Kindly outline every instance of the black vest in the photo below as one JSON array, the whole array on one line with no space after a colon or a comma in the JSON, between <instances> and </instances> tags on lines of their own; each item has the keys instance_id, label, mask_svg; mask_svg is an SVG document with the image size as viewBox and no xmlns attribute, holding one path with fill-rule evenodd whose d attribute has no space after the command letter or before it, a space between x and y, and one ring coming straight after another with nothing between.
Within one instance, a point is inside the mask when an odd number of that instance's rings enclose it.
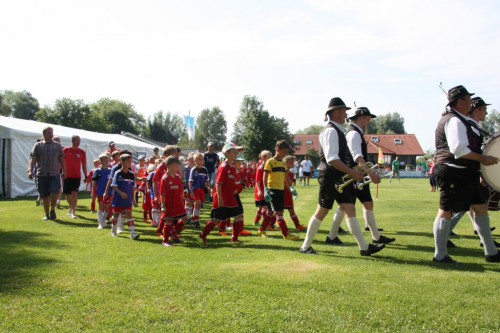
<instances>
[{"instance_id":1,"label":"black vest","mask_svg":"<svg viewBox=\"0 0 500 333\"><path fill-rule=\"evenodd\" d=\"M355 126L350 124L348 132L352 131L356 131L360 135L361 139L361 146L362 156L366 163L367 159L367 144L364 138L364 136L362 132ZM355 162L351 152L347 158L347 166L351 168L352 168L358 164Z\"/></svg>"},{"instance_id":2,"label":"black vest","mask_svg":"<svg viewBox=\"0 0 500 333\"><path fill-rule=\"evenodd\" d=\"M463 123L466 128L467 137L469 142L468 148L473 152L481 154L481 144L482 138L472 131L472 125L463 117L458 115L455 110L451 110L446 113L442 117L438 123L435 134L436 156L435 154L436 164L443 164L447 163L462 166L473 169L479 170L480 166L480 163L476 161L460 158L456 159L452 153L450 152L444 129L445 124L453 117L457 117Z\"/></svg>"},{"instance_id":3,"label":"black vest","mask_svg":"<svg viewBox=\"0 0 500 333\"><path fill-rule=\"evenodd\" d=\"M326 127L323 131L328 128L332 128L335 129L338 135L338 142L339 150L338 155L341 161L346 165L349 157L352 161L351 153L349 152L345 135L340 129L331 122L329 122ZM346 174L342 172L329 165L326 160L323 150L323 147L320 145L319 151L320 163L318 167L319 170L334 174L337 177L341 177Z\"/></svg>"}]
</instances>

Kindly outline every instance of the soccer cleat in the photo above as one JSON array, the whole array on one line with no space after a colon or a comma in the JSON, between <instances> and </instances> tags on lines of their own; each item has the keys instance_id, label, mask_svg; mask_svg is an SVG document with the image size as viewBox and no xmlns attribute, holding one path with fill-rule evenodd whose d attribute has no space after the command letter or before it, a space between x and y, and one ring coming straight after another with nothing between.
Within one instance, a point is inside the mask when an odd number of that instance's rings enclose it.
<instances>
[{"instance_id":1,"label":"soccer cleat","mask_svg":"<svg viewBox=\"0 0 500 333\"><path fill-rule=\"evenodd\" d=\"M332 245L341 245L345 244L338 238L340 237L335 237L334 239L330 239L327 235L325 242L326 243Z\"/></svg>"},{"instance_id":2,"label":"soccer cleat","mask_svg":"<svg viewBox=\"0 0 500 333\"><path fill-rule=\"evenodd\" d=\"M56 218L56 214L54 210L50 210L49 218L52 220L55 220Z\"/></svg>"},{"instance_id":3,"label":"soccer cleat","mask_svg":"<svg viewBox=\"0 0 500 333\"><path fill-rule=\"evenodd\" d=\"M130 234L130 238L133 240L138 240L140 238L140 234L134 233L136 232L131 232Z\"/></svg>"},{"instance_id":4,"label":"soccer cleat","mask_svg":"<svg viewBox=\"0 0 500 333\"><path fill-rule=\"evenodd\" d=\"M258 235L263 238L266 238L267 236L266 232L262 230L259 228L257 232Z\"/></svg>"},{"instance_id":5,"label":"soccer cleat","mask_svg":"<svg viewBox=\"0 0 500 333\"><path fill-rule=\"evenodd\" d=\"M297 231L302 231L307 230L307 227L303 225L298 225L296 228Z\"/></svg>"},{"instance_id":6,"label":"soccer cleat","mask_svg":"<svg viewBox=\"0 0 500 333\"><path fill-rule=\"evenodd\" d=\"M496 252L498 253L494 255L485 255L485 260L488 262L500 262L500 250Z\"/></svg>"},{"instance_id":7,"label":"soccer cleat","mask_svg":"<svg viewBox=\"0 0 500 333\"><path fill-rule=\"evenodd\" d=\"M218 234L220 236L227 236L227 233L224 231L219 231Z\"/></svg>"},{"instance_id":8,"label":"soccer cleat","mask_svg":"<svg viewBox=\"0 0 500 333\"><path fill-rule=\"evenodd\" d=\"M381 235L380 236L378 240L373 240L371 241L375 244L389 244L395 241L397 239L393 238L389 238L385 236Z\"/></svg>"},{"instance_id":9,"label":"soccer cleat","mask_svg":"<svg viewBox=\"0 0 500 333\"><path fill-rule=\"evenodd\" d=\"M165 247L173 247L171 246L173 245L168 242L162 242L162 246Z\"/></svg>"},{"instance_id":10,"label":"soccer cleat","mask_svg":"<svg viewBox=\"0 0 500 333\"><path fill-rule=\"evenodd\" d=\"M315 250L311 247L310 247L306 249L305 250L301 248L299 250L300 253L304 254L308 254L315 255L317 254Z\"/></svg>"},{"instance_id":11,"label":"soccer cleat","mask_svg":"<svg viewBox=\"0 0 500 333\"><path fill-rule=\"evenodd\" d=\"M242 230L239 234L239 236L248 236L252 235L252 233L246 230Z\"/></svg>"},{"instance_id":12,"label":"soccer cleat","mask_svg":"<svg viewBox=\"0 0 500 333\"><path fill-rule=\"evenodd\" d=\"M362 256L370 256L380 251L385 248L385 244L377 244L379 245L368 244L368 249L366 250L360 250L361 257Z\"/></svg>"},{"instance_id":13,"label":"soccer cleat","mask_svg":"<svg viewBox=\"0 0 500 333\"><path fill-rule=\"evenodd\" d=\"M288 240L295 241L299 240L301 238L297 235L292 233L290 233L286 236L283 237Z\"/></svg>"},{"instance_id":14,"label":"soccer cleat","mask_svg":"<svg viewBox=\"0 0 500 333\"><path fill-rule=\"evenodd\" d=\"M50 220L50 217L47 215L42 218L43 221L47 221Z\"/></svg>"},{"instance_id":15,"label":"soccer cleat","mask_svg":"<svg viewBox=\"0 0 500 333\"><path fill-rule=\"evenodd\" d=\"M452 259L449 255L446 255L443 259L439 260L437 258L433 257L432 261L434 262L445 263L456 263L456 261Z\"/></svg>"}]
</instances>

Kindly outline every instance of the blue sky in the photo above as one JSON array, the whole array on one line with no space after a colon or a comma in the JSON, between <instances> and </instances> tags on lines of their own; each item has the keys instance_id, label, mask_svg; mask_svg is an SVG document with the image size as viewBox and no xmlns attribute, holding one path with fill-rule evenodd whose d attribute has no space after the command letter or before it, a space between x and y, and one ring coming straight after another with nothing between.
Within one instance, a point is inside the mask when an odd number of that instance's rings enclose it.
<instances>
[{"instance_id":1,"label":"blue sky","mask_svg":"<svg viewBox=\"0 0 500 333\"><path fill-rule=\"evenodd\" d=\"M63 97L80 98L90 103L104 97L120 99L133 104L146 117L160 110L186 115L190 111L195 117L202 108L218 106L224 111L230 130L235 122L243 95L257 95L272 115L287 118L292 132L322 122L324 111L331 97L339 96L349 105L367 106L375 115L398 111L404 118L407 132L416 134L424 150L432 148L435 126L446 103L445 96L438 87L441 81L446 89L461 83L493 105L489 108L499 109L500 68L498 61L500 46L499 1L333 1L308 0L298 1L145 1L113 0L107 1L17 0L3 1L0 34L3 46L0 55L0 90L28 90L44 105Z\"/></svg>"}]
</instances>

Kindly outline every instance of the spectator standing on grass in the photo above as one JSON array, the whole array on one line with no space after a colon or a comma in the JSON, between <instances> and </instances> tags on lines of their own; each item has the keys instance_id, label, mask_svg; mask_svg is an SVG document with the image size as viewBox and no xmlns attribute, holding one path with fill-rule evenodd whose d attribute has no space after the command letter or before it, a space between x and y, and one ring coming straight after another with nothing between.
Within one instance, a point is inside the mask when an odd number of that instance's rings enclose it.
<instances>
[{"instance_id":1,"label":"spectator standing on grass","mask_svg":"<svg viewBox=\"0 0 500 333\"><path fill-rule=\"evenodd\" d=\"M304 181L304 186L309 184L310 179L312 175L313 169L313 165L308 156L306 155L304 159L301 163L302 170Z\"/></svg>"},{"instance_id":2,"label":"spectator standing on grass","mask_svg":"<svg viewBox=\"0 0 500 333\"><path fill-rule=\"evenodd\" d=\"M400 181L400 173L399 168L400 170L400 164L399 157L396 157L394 161L392 163L392 173L390 177L389 182L391 183L393 177L396 176L397 176L398 182Z\"/></svg>"},{"instance_id":3,"label":"spectator standing on grass","mask_svg":"<svg viewBox=\"0 0 500 333\"><path fill-rule=\"evenodd\" d=\"M81 174L82 170L86 181L87 171L86 152L80 148L80 137L74 134L71 139L72 145L73 146L64 148L63 150L66 166L66 177L63 183L63 192L69 205L69 210L67 215L74 219L77 218L76 211L78 200L78 194L81 181Z\"/></svg>"},{"instance_id":4,"label":"spectator standing on grass","mask_svg":"<svg viewBox=\"0 0 500 333\"><path fill-rule=\"evenodd\" d=\"M56 215L55 210L57 198L60 186L60 177L66 178L66 168L63 151L61 145L53 140L53 127L45 127L42 132L44 139L34 145L31 155L31 162L28 171L29 180L34 178L33 171L36 163L37 167L37 175L36 173L39 194L43 201L45 216L42 220L56 220Z\"/></svg>"}]
</instances>

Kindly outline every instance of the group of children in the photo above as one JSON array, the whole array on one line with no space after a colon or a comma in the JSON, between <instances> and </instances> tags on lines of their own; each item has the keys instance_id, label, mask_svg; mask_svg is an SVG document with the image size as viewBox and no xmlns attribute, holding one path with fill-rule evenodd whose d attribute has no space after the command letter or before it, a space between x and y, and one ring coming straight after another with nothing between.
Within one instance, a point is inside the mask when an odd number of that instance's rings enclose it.
<instances>
[{"instance_id":1,"label":"group of children","mask_svg":"<svg viewBox=\"0 0 500 333\"><path fill-rule=\"evenodd\" d=\"M139 155L139 163L136 167L132 162L131 152L125 151L114 151L111 158L109 152L101 155L94 163L95 167L89 176L92 181L92 199L91 210L95 212L95 200L98 204L97 217L99 230L106 226L107 220L111 220L113 237L124 230L122 224L126 221L129 227L131 239L137 240L139 236L134 229L134 220L132 216L132 207L137 205L137 200L142 197L143 220L155 227L157 235L162 237L162 245L167 248L180 241L179 235L188 223L195 228L200 228L200 210L211 201L211 209L210 218L202 230L198 238L202 246L207 246L207 237L214 228L218 227L220 236L231 230L231 244L241 244L239 237L252 234L244 228L243 207L239 195L245 187L254 187L254 197L257 210L254 220L254 225L259 226L258 235L267 238L267 230L274 230L277 223L284 238L290 240L298 240L299 236L289 231L283 215L284 209L288 210L297 231L305 230L294 211L293 200L298 196L293 186L295 176L291 169L294 163L294 157L287 154L291 148L287 141L281 140L276 143L274 156L268 151L261 151L258 163L250 163L245 167L242 159L238 154L244 149L232 143L226 143L222 149L223 156L216 171L215 180L212 187L202 153L190 153L186 160L180 157L180 149L174 146L166 146L161 157L148 165L149 160Z\"/></svg>"}]
</instances>

